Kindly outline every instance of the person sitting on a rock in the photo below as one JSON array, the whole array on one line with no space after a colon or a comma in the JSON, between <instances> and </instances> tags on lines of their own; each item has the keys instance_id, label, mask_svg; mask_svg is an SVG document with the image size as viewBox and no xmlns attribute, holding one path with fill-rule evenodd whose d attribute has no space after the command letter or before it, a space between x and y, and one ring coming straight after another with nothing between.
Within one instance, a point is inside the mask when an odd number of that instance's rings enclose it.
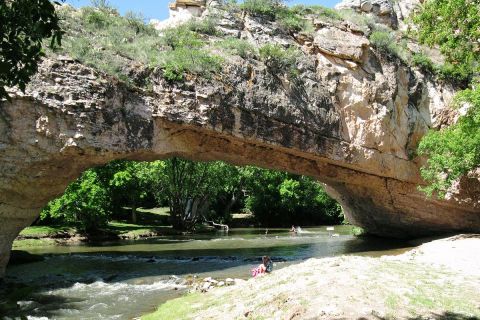
<instances>
[{"instance_id":1,"label":"person sitting on a rock","mask_svg":"<svg viewBox=\"0 0 480 320\"><path fill-rule=\"evenodd\" d=\"M252 275L254 277L268 273L272 272L273 268L273 263L269 256L263 256L262 259L262 264L261 264L256 268L251 269Z\"/></svg>"}]
</instances>

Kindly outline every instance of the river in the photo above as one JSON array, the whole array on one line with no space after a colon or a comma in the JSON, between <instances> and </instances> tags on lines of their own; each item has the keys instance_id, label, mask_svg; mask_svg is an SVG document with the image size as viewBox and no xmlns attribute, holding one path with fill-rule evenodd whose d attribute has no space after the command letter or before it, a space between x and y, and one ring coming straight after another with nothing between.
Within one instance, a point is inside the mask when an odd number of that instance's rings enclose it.
<instances>
[{"instance_id":1,"label":"river","mask_svg":"<svg viewBox=\"0 0 480 320\"><path fill-rule=\"evenodd\" d=\"M204 235L172 236L141 240L70 246L55 246L16 248L46 258L42 261L7 267L7 288L0 293L0 311L3 319L14 319L18 317L34 319L132 319L154 310L161 303L185 293L188 288L182 284L183 280L194 275L200 278L211 277L216 279L235 278L250 278L250 269L260 263L261 256L268 255L272 257L275 270L312 257L316 258L350 254L374 256L399 254L405 251L406 243L376 238L359 238L351 235L351 226L340 226L329 232L325 227L307 228L297 235L293 235L286 229L270 229L266 235L264 229L231 229L228 235L221 233Z\"/></svg>"}]
</instances>

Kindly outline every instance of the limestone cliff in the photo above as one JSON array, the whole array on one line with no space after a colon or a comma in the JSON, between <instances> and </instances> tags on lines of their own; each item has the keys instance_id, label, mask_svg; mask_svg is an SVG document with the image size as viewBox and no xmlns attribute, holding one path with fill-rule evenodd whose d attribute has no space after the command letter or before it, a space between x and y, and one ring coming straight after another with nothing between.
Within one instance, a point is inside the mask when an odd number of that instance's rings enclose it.
<instances>
[{"instance_id":1,"label":"limestone cliff","mask_svg":"<svg viewBox=\"0 0 480 320\"><path fill-rule=\"evenodd\" d=\"M45 204L59 193L85 169L121 158L148 160L177 156L198 160L223 160L240 165L250 164L312 176L325 183L330 194L340 202L349 220L374 234L385 236L406 237L453 231L480 231L480 210L477 192L468 192L459 185L457 193L448 200L427 199L416 187L423 183L418 170L423 160L415 157L416 146L427 130L445 125L452 113L448 106L455 91L453 87L415 69L396 58L382 55L373 48L368 39L368 30L348 21L335 22L321 17L311 17L315 30L310 34L287 32L274 21L243 13L228 11L217 2L210 0L201 15L218 17L217 27L225 34L244 39L256 47L271 43L297 48L303 54L297 65L297 76L292 78L283 70L275 69L256 58L226 55L222 71L208 78L189 75L181 83L164 80L162 68L132 67L139 74L149 78L152 88L133 87L67 57L46 58L25 94L11 89L12 103L3 102L0 111L0 275L5 267L12 241L21 229L31 223ZM478 180L468 179L469 190L478 190ZM218 40L218 36L205 37L212 43Z\"/></svg>"}]
</instances>

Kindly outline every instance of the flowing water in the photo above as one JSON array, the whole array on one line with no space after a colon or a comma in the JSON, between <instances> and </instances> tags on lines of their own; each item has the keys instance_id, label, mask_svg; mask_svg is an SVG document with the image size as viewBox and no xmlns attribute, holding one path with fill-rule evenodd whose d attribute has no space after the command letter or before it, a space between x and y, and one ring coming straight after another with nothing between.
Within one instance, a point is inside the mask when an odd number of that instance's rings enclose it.
<instances>
[{"instance_id":1,"label":"flowing water","mask_svg":"<svg viewBox=\"0 0 480 320\"><path fill-rule=\"evenodd\" d=\"M188 288L183 284L183 280L194 275L200 278L211 277L216 279L235 278L249 278L251 268L259 264L263 255L270 255L274 263L274 270L314 257L318 258L347 254L377 256L404 252L407 244L375 238L358 238L350 235L351 227L341 226L329 231L324 228L306 228L294 235L286 229L270 229L266 235L264 229L233 229L227 234L219 233L211 235L171 236L152 239L71 246L52 246L23 248L30 253L44 256L44 261L7 267L7 289L0 293L0 319L82 319L132 319L154 310L161 303L185 293Z\"/></svg>"}]
</instances>

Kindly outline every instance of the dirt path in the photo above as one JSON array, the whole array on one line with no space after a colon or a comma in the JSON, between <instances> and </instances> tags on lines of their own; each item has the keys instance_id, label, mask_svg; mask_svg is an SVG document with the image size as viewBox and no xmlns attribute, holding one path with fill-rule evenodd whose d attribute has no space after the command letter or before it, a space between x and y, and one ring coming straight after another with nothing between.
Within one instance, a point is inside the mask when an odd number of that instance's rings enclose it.
<instances>
[{"instance_id":1,"label":"dirt path","mask_svg":"<svg viewBox=\"0 0 480 320\"><path fill-rule=\"evenodd\" d=\"M425 244L400 256L392 257L371 258L351 256L321 259L311 259L299 264L282 269L260 278L252 279L231 287L215 289L205 294L195 293L166 303L154 314L144 318L149 319L356 319L471 319L480 319L480 235L462 235Z\"/></svg>"}]
</instances>

